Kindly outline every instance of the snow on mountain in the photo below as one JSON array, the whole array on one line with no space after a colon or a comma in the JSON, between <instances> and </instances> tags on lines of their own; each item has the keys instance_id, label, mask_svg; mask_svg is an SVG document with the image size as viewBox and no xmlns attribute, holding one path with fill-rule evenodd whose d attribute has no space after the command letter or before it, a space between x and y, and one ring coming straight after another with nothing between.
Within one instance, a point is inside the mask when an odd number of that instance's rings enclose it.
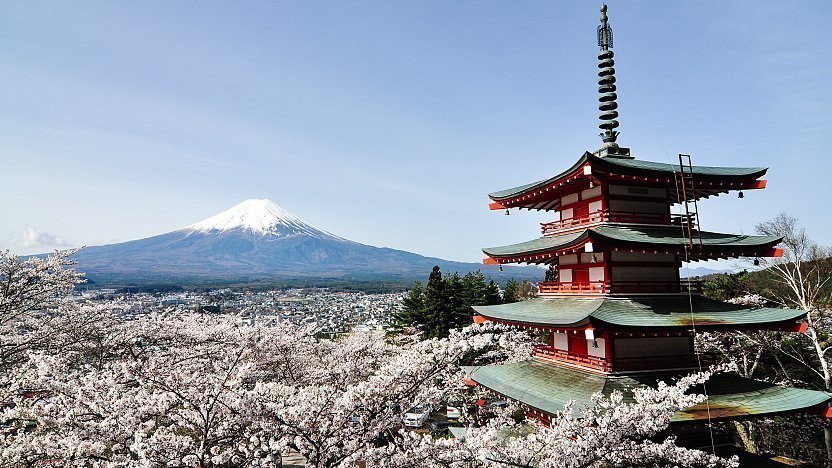
<instances>
[{"instance_id":1,"label":"snow on mountain","mask_svg":"<svg viewBox=\"0 0 832 468\"><path fill-rule=\"evenodd\" d=\"M400 250L372 246L345 239L313 226L268 200L246 200L230 209L179 230L122 243L87 247L74 255L78 270L86 273L91 282L101 285L222 284L239 284L275 281L322 281L352 279L363 281L387 280L409 282L424 278L436 264L445 272L465 272L480 270L497 279L510 277L536 278L542 275L539 269L506 268L503 273L491 265L448 261Z\"/></svg>"},{"instance_id":2,"label":"snow on mountain","mask_svg":"<svg viewBox=\"0 0 832 468\"><path fill-rule=\"evenodd\" d=\"M224 232L234 230L250 231L257 234L284 237L296 235L305 235L316 237L342 239L333 234L315 227L305 222L300 218L267 199L248 199L225 211L189 226L184 229L193 232Z\"/></svg>"}]
</instances>

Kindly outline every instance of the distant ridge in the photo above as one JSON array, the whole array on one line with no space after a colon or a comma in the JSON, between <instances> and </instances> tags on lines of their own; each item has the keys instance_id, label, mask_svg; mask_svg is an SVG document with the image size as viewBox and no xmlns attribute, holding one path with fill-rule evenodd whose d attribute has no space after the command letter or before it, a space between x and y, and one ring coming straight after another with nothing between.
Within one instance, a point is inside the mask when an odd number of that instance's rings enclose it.
<instances>
[{"instance_id":1,"label":"distant ridge","mask_svg":"<svg viewBox=\"0 0 832 468\"><path fill-rule=\"evenodd\" d=\"M261 284L270 282L289 283L294 280L323 280L390 281L405 283L425 279L434 265L438 265L445 273L479 271L496 279L513 277L539 280L543 275L542 269L532 267L505 267L503 272L494 266L444 260L395 249L374 247L349 240L307 223L297 216L266 199L246 200L223 212L175 231L133 241L85 248L75 255L79 270L85 272L94 284L113 286L160 284L180 285Z\"/></svg>"}]
</instances>

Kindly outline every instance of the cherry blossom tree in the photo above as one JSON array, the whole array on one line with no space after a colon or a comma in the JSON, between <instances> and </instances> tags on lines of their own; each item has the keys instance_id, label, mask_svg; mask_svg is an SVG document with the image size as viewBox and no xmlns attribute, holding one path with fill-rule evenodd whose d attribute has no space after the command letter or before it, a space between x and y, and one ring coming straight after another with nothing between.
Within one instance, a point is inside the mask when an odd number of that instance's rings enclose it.
<instances>
[{"instance_id":1,"label":"cherry blossom tree","mask_svg":"<svg viewBox=\"0 0 832 468\"><path fill-rule=\"evenodd\" d=\"M67 466L277 466L284 450L291 447L316 467L355 466L609 466L638 465L719 466L733 464L702 453L676 447L672 438L654 441L676 410L702 400L685 390L707 377L699 374L655 389L634 389L634 403L625 403L623 394L597 395L591 408L566 407L547 428L534 421L515 421L504 411L482 426L466 420L468 434L464 442L426 436L402 428L402 413L412 404L438 404L466 393L461 366L527 360L533 342L526 334L504 326L485 324L452 331L447 338L422 340L414 336L386 337L380 333L355 333L335 339L317 339L315 331L286 324L245 326L225 316L172 312L122 321L105 306L79 305L65 297L82 277L69 270L64 252L48 258L23 260L5 254L2 298L5 335L0 338L3 349L14 349L0 374L6 391L0 416L0 466L31 466L49 463Z\"/></svg>"}]
</instances>

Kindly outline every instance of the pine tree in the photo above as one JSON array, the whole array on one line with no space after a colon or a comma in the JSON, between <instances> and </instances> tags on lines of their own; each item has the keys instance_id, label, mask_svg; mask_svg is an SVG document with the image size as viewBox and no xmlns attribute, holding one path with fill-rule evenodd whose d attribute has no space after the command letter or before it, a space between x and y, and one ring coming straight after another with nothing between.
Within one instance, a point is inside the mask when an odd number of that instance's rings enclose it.
<instances>
[{"instance_id":1,"label":"pine tree","mask_svg":"<svg viewBox=\"0 0 832 468\"><path fill-rule=\"evenodd\" d=\"M404 329L415 326L418 327L422 326L425 322L424 290L421 282L417 281L406 297L402 300L403 308L401 311L392 314L392 328L399 332Z\"/></svg>"},{"instance_id":2,"label":"pine tree","mask_svg":"<svg viewBox=\"0 0 832 468\"><path fill-rule=\"evenodd\" d=\"M486 290L486 285L484 275L479 271L467 273L462 279L465 291L465 297L464 299L467 307L477 306L486 304L485 298Z\"/></svg>"},{"instance_id":3,"label":"pine tree","mask_svg":"<svg viewBox=\"0 0 832 468\"><path fill-rule=\"evenodd\" d=\"M424 309L425 325L424 329L426 337L431 338L441 336L443 330L448 330L448 320L445 301L446 297L445 286L439 266L434 266L428 280L424 294Z\"/></svg>"},{"instance_id":4,"label":"pine tree","mask_svg":"<svg viewBox=\"0 0 832 468\"><path fill-rule=\"evenodd\" d=\"M517 281L513 277L507 281L505 289L503 293L503 303L511 303L518 302L520 299L518 293L518 285Z\"/></svg>"},{"instance_id":5,"label":"pine tree","mask_svg":"<svg viewBox=\"0 0 832 468\"><path fill-rule=\"evenodd\" d=\"M545 276L544 281L547 282L553 282L557 281L557 270L555 264L551 264L547 270Z\"/></svg>"},{"instance_id":6,"label":"pine tree","mask_svg":"<svg viewBox=\"0 0 832 468\"><path fill-rule=\"evenodd\" d=\"M448 329L442 329L439 336L444 337L449 334L450 329L464 326L471 318L470 292L466 289L466 284L457 272L452 275L446 276L445 281L446 303L446 308Z\"/></svg>"},{"instance_id":7,"label":"pine tree","mask_svg":"<svg viewBox=\"0 0 832 468\"><path fill-rule=\"evenodd\" d=\"M497 284L493 280L489 280L484 293L484 305L493 305L500 304L502 301L499 288Z\"/></svg>"}]
</instances>

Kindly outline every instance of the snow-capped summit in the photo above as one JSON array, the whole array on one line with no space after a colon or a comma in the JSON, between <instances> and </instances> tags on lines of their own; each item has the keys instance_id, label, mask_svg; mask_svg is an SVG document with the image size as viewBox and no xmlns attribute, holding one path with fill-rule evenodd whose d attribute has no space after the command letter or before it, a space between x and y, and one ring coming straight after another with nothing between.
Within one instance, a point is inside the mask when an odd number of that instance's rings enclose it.
<instances>
[{"instance_id":1,"label":"snow-capped summit","mask_svg":"<svg viewBox=\"0 0 832 468\"><path fill-rule=\"evenodd\" d=\"M245 284L249 282L264 284L272 281L282 285L305 278L303 284L310 278L317 282L354 280L363 281L389 280L410 282L423 276L437 265L447 272L464 272L491 269L490 276L511 275L536 279L540 274L536 267L532 274L519 275L510 270L504 273L480 264L451 262L394 249L371 246L342 238L312 226L268 200L247 200L230 209L182 229L145 238L110 245L86 247L74 255L78 269L99 285L156 285L165 284L194 285Z\"/></svg>"},{"instance_id":2,"label":"snow-capped summit","mask_svg":"<svg viewBox=\"0 0 832 468\"><path fill-rule=\"evenodd\" d=\"M216 215L186 227L185 230L193 232L222 232L236 230L248 231L257 234L284 237L299 235L305 235L315 237L340 238L330 233L312 226L268 199L248 199L233 207Z\"/></svg>"}]
</instances>

